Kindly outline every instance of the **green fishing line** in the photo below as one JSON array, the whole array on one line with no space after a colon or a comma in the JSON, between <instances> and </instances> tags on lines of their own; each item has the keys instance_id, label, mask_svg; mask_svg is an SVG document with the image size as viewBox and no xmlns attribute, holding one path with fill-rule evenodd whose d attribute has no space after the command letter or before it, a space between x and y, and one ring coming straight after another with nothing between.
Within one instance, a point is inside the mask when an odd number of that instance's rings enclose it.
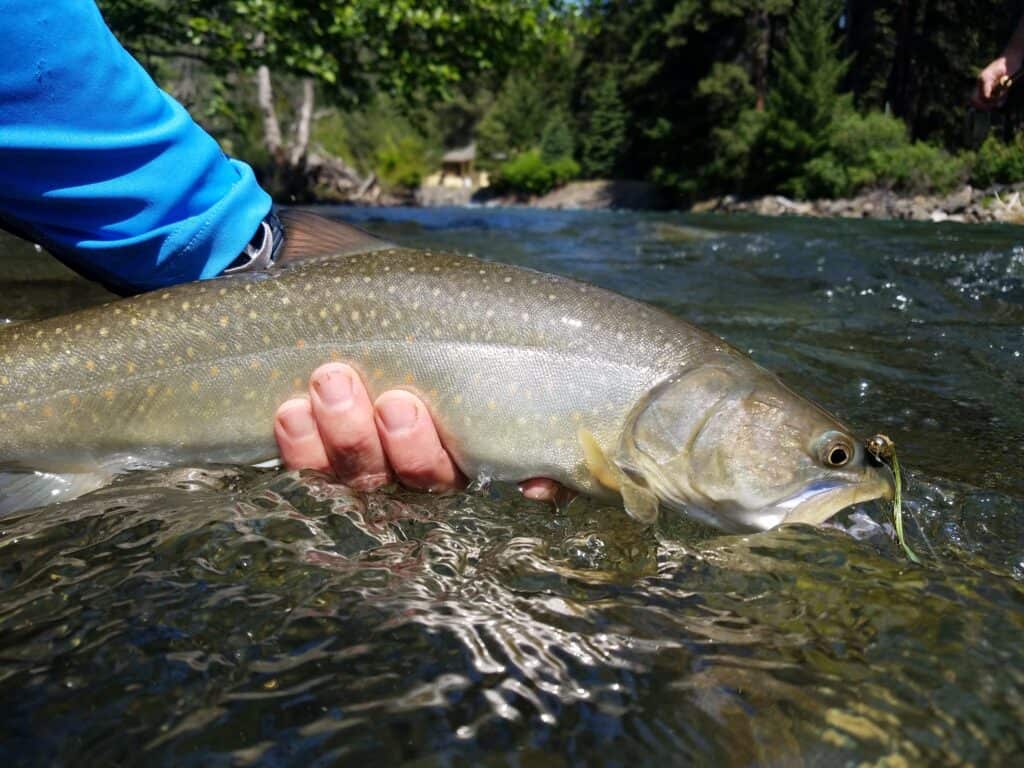
<instances>
[{"instance_id":1,"label":"green fishing line","mask_svg":"<svg viewBox=\"0 0 1024 768\"><path fill-rule=\"evenodd\" d=\"M909 559L916 564L921 564L920 559L909 546L906 541L903 528L901 482L901 472L894 448L891 457L891 466L894 477L894 489L893 510L894 524L898 542Z\"/></svg>"},{"instance_id":2,"label":"green fishing line","mask_svg":"<svg viewBox=\"0 0 1024 768\"><path fill-rule=\"evenodd\" d=\"M892 471L894 479L893 510L894 525L898 543L909 559L916 564L920 564L921 560L907 544L903 528L902 507L902 481L900 468L893 441L886 436L879 434L867 441L867 448L878 460L889 465Z\"/></svg>"}]
</instances>

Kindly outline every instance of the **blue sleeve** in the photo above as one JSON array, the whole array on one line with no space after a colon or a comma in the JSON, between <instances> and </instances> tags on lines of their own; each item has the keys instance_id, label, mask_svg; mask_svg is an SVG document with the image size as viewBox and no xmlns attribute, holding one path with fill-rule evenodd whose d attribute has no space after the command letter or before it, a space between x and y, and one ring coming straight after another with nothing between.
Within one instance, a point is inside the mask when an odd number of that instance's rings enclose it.
<instances>
[{"instance_id":1,"label":"blue sleeve","mask_svg":"<svg viewBox=\"0 0 1024 768\"><path fill-rule=\"evenodd\" d=\"M121 289L140 290L218 275L239 255L272 205L247 165L230 159L170 96L159 89L136 61L116 42L92 0L5 0L0 21L0 221L33 238L77 271Z\"/></svg>"}]
</instances>

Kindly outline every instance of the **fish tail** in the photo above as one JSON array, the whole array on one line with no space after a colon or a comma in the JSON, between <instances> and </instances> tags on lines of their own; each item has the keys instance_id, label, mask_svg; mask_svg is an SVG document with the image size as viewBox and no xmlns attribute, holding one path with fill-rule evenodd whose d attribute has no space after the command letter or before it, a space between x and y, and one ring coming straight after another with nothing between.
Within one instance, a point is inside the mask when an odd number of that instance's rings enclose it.
<instances>
[{"instance_id":1,"label":"fish tail","mask_svg":"<svg viewBox=\"0 0 1024 768\"><path fill-rule=\"evenodd\" d=\"M58 474L35 471L2 471L0 475L0 516L72 499L96 489L107 483L112 475L99 471L94 472Z\"/></svg>"}]
</instances>

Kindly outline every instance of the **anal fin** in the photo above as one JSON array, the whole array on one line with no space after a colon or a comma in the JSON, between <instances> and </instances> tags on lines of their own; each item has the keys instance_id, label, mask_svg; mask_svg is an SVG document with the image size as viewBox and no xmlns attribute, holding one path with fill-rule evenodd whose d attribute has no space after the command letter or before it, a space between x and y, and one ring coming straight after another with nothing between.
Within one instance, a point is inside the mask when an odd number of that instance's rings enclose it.
<instances>
[{"instance_id":1,"label":"anal fin","mask_svg":"<svg viewBox=\"0 0 1024 768\"><path fill-rule=\"evenodd\" d=\"M99 488L109 481L111 477L109 473L98 471L94 472L59 474L34 471L16 472L0 471L0 515L4 515L72 499Z\"/></svg>"},{"instance_id":2,"label":"anal fin","mask_svg":"<svg viewBox=\"0 0 1024 768\"><path fill-rule=\"evenodd\" d=\"M659 509L659 502L656 496L649 490L631 482L626 482L620 490L627 513L637 521L646 525L651 525L657 521Z\"/></svg>"}]
</instances>

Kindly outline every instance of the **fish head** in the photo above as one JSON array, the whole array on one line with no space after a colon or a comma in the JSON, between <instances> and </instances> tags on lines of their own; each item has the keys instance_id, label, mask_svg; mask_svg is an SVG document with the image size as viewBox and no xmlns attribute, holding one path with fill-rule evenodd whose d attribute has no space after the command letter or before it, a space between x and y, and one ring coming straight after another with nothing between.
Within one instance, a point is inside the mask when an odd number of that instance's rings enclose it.
<instances>
[{"instance_id":1,"label":"fish head","mask_svg":"<svg viewBox=\"0 0 1024 768\"><path fill-rule=\"evenodd\" d=\"M658 385L635 410L625 433L620 466L654 493L665 506L675 508L725 530L765 530L786 522L820 523L850 505L893 495L894 482L890 471L873 458L845 426L814 403L794 393L770 373L748 363L742 366L710 365L691 370Z\"/></svg>"}]
</instances>

